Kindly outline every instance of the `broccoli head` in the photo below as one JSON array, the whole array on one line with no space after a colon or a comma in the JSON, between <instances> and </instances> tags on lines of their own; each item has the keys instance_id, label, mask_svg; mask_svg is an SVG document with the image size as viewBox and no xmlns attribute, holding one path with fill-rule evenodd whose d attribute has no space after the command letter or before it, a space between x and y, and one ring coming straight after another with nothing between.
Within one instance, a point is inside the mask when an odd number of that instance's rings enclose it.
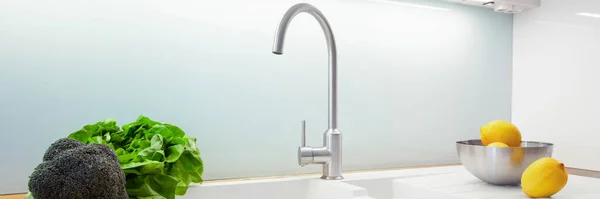
<instances>
[{"instance_id":1,"label":"broccoli head","mask_svg":"<svg viewBox=\"0 0 600 199\"><path fill-rule=\"evenodd\" d=\"M86 145L79 141L67 138L63 138L58 140L49 147L43 158L44 161L36 167L29 180L29 190L35 199L127 199L128 197L125 186L125 174L121 168L116 154L107 145L95 144Z\"/></svg>"}]
</instances>

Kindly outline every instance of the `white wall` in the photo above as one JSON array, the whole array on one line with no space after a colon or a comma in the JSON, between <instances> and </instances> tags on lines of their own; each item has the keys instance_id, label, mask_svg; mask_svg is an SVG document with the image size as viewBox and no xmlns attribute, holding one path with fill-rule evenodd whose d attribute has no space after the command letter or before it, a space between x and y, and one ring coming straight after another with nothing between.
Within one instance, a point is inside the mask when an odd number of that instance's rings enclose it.
<instances>
[{"instance_id":1,"label":"white wall","mask_svg":"<svg viewBox=\"0 0 600 199\"><path fill-rule=\"evenodd\" d=\"M205 178L210 179L320 172L321 167L314 165L303 168L297 166L296 149L300 141L300 120L308 120L308 144L319 146L327 123L327 54L325 40L317 22L308 15L299 15L290 27L284 56L270 54L274 29L282 14L297 0L240 0L218 1L181 0L171 1L147 0L111 0L95 1L65 0L45 1L21 0L17 1L0 1L0 160L0 194L26 191L27 177L38 163L49 144L90 123L112 116L122 123L132 121L141 113L154 119L178 125L197 138L205 164ZM378 168L457 162L454 141L479 137L478 127L491 119L510 119L512 16L493 12L487 9L435 1L405 1L422 7L364 0L310 0L329 18L337 39L339 52L339 126L344 135L344 170Z\"/></svg>"},{"instance_id":2,"label":"white wall","mask_svg":"<svg viewBox=\"0 0 600 199\"><path fill-rule=\"evenodd\" d=\"M560 1L544 0L541 8L516 15L514 19L513 104L513 113L512 120L522 131L524 139L546 141L555 143L554 156L571 167L587 169L600 170L600 157L593 155L600 151L600 126L597 126L600 112L600 18L580 16L576 14L581 12L600 14L600 1L594 0L578 0Z\"/></svg>"}]
</instances>

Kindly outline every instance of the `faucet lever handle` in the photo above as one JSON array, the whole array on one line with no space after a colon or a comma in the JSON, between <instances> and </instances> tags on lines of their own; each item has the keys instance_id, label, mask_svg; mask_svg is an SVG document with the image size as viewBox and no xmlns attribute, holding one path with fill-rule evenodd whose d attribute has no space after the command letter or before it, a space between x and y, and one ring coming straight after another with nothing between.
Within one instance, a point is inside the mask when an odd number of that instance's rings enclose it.
<instances>
[{"instance_id":1,"label":"faucet lever handle","mask_svg":"<svg viewBox=\"0 0 600 199\"><path fill-rule=\"evenodd\" d=\"M304 120L302 120L301 125L301 147L305 147L306 145L306 121Z\"/></svg>"}]
</instances>

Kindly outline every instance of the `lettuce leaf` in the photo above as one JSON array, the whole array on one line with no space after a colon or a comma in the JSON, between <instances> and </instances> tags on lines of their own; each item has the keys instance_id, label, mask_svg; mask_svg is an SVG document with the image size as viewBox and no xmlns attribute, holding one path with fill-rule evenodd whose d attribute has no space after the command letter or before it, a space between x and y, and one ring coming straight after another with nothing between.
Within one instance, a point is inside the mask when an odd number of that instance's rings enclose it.
<instances>
[{"instance_id":1,"label":"lettuce leaf","mask_svg":"<svg viewBox=\"0 0 600 199\"><path fill-rule=\"evenodd\" d=\"M108 119L94 124L86 125L81 129L69 135L68 138L75 139L87 144L97 143L107 145L113 149L117 155L121 167L126 175L127 185L127 191L130 198L147 199L174 199L176 195L185 195L190 183L202 183L203 162L196 144L196 139L186 135L184 131L175 125L160 123L142 115L138 117L136 121L119 127L115 119Z\"/></svg>"}]
</instances>

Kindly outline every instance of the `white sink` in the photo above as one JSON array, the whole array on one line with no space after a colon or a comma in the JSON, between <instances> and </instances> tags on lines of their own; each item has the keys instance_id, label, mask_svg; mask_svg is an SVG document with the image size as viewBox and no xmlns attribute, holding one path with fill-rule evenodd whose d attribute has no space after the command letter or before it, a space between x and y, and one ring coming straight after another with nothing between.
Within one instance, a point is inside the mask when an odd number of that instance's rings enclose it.
<instances>
[{"instance_id":1,"label":"white sink","mask_svg":"<svg viewBox=\"0 0 600 199\"><path fill-rule=\"evenodd\" d=\"M185 196L177 197L179 199L374 199L367 196L366 189L337 181L333 181L310 178L283 178L285 179L261 180L255 180L231 182L208 183L200 185L195 185L189 188Z\"/></svg>"},{"instance_id":2,"label":"white sink","mask_svg":"<svg viewBox=\"0 0 600 199\"><path fill-rule=\"evenodd\" d=\"M369 172L350 174L345 174L346 179L341 182L344 183L354 185L366 189L369 196L375 199L395 199L394 194L394 181L399 179L435 175L450 173L455 172L456 168L454 167L437 167L433 168L428 168L412 169Z\"/></svg>"},{"instance_id":3,"label":"white sink","mask_svg":"<svg viewBox=\"0 0 600 199\"><path fill-rule=\"evenodd\" d=\"M316 178L299 177L263 180L254 180L230 182L207 183L190 187L186 196L176 198L187 199L429 199L433 198L438 199L527 199L528 197L523 194L520 187L504 186L506 187L490 185L481 181L474 177L461 166L412 169L355 173L346 173L344 180L339 181L323 180ZM593 199L600 198L600 179L590 178L570 175L568 184L562 191L555 195L552 199Z\"/></svg>"}]
</instances>

